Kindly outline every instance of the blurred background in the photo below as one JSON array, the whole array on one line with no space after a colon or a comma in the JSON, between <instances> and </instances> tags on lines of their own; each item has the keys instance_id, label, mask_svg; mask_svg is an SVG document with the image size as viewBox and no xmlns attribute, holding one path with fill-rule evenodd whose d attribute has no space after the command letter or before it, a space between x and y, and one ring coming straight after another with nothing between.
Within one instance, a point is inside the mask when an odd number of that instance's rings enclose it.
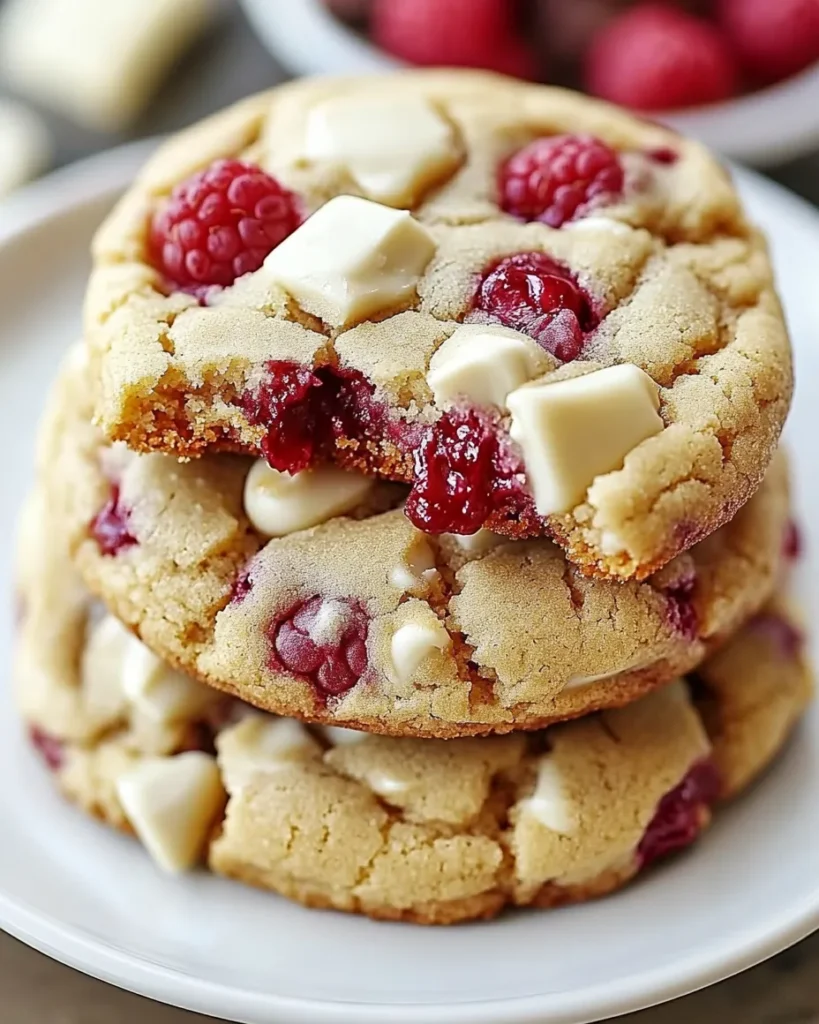
<instances>
[{"instance_id":1,"label":"blurred background","mask_svg":"<svg viewBox=\"0 0 819 1024\"><path fill-rule=\"evenodd\" d=\"M239 98L299 73L371 71L403 64L443 64L488 67L523 77L582 89L632 107L701 138L730 158L755 165L819 204L819 0L0 0L0 196L44 171L133 139L170 132Z\"/></svg>"}]
</instances>

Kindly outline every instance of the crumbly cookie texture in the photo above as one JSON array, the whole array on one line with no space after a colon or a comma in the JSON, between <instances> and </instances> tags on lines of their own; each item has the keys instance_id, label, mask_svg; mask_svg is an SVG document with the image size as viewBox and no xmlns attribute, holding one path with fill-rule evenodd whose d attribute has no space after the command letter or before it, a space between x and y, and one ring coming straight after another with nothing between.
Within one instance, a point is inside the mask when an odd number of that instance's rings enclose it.
<instances>
[{"instance_id":1,"label":"crumbly cookie texture","mask_svg":"<svg viewBox=\"0 0 819 1024\"><path fill-rule=\"evenodd\" d=\"M265 715L193 681L157 659L117 620L101 610L80 583L59 524L60 512L39 492L26 510L18 576L22 609L15 677L18 703L33 740L65 795L93 815L137 836L161 868L178 872L205 860L212 870L308 904L422 923L449 923L493 916L507 905L548 907L592 898L615 890L653 861L694 841L709 819L711 803L745 786L774 756L807 702L811 687L797 630L779 607L772 604L698 672L692 701L683 682L676 682L620 710L606 711L538 733L450 741L388 738L332 727L307 727L292 719Z\"/></svg>"},{"instance_id":2,"label":"crumbly cookie texture","mask_svg":"<svg viewBox=\"0 0 819 1024\"><path fill-rule=\"evenodd\" d=\"M58 514L54 519L90 588L161 657L202 680L266 711L384 734L447 738L537 728L606 707L621 706L689 670L760 608L773 591L781 568L789 505L785 461L776 459L761 490L729 524L643 583L588 580L546 539L513 541L485 532L471 539L429 537L412 527L398 506L401 489L380 483L362 490L360 476L336 490L325 469L293 482L246 458L223 454L182 464L163 454L140 455L104 441L91 422L82 348L75 350L57 386L43 427L38 485ZM310 526L317 508L339 511L339 501L347 513ZM287 523L293 531L269 540L265 532Z\"/></svg>"},{"instance_id":3,"label":"crumbly cookie texture","mask_svg":"<svg viewBox=\"0 0 819 1024\"><path fill-rule=\"evenodd\" d=\"M475 72L413 71L382 79L374 99L371 78L297 82L248 100L170 140L149 163L97 235L85 319L96 393L96 418L106 435L138 450L193 455L216 449L263 453L290 468L320 457L414 486L407 512L426 531L472 533L478 524L513 537L549 534L588 575L644 578L728 520L762 482L790 402L792 375L788 340L763 240L747 222L725 170L700 145L586 97ZM202 278L211 256L254 268L223 288L175 290L149 253L149 227L177 185L221 158L241 159L275 177L276 205L259 206L259 225L243 234L254 247L248 261L236 255L239 235L220 239L185 265L175 241L168 251L171 265ZM528 144L567 133L610 163L600 178L551 190L552 206L537 213L505 186L517 173L525 189ZM651 382L658 412L638 411L645 389L610 384L609 421L594 401L597 379L567 388L564 380L625 364L640 368ZM472 326L516 328L517 348L474 333L442 381L441 356L465 320ZM526 399L539 387L553 412L559 384L568 413L522 423L505 391ZM259 236L276 210L278 232L294 210L308 219L265 257ZM568 156L543 158L550 173L566 175ZM198 245L199 229L189 225L170 237ZM634 430L611 436L634 409ZM595 411L586 433L576 427Z\"/></svg>"}]
</instances>

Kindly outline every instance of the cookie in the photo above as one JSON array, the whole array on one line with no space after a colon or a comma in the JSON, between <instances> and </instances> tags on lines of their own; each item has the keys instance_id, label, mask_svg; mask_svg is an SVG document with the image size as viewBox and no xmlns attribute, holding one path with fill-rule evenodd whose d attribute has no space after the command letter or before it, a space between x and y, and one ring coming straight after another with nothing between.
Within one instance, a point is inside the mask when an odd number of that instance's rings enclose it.
<instances>
[{"instance_id":1,"label":"cookie","mask_svg":"<svg viewBox=\"0 0 819 1024\"><path fill-rule=\"evenodd\" d=\"M90 597L70 563L58 512L41 489L25 512L19 581L22 609L15 677L18 703L35 744L63 793L85 811L138 837L161 867L175 872L205 861L213 871L276 892L305 904L423 923L449 923L493 916L507 905L549 907L596 897L617 889L655 860L694 841L709 819L711 804L744 786L773 758L805 706L812 686L801 653L801 634L779 605L772 604L700 669L689 690L680 680L624 708L600 713L541 732L449 741L387 738L262 714L195 681L166 665Z\"/></svg>"},{"instance_id":2,"label":"cookie","mask_svg":"<svg viewBox=\"0 0 819 1024\"><path fill-rule=\"evenodd\" d=\"M405 514L424 533L472 535L481 527L515 538L550 535L587 575L644 579L730 518L759 486L774 451L793 390L789 344L763 239L747 221L725 170L699 145L614 108L567 92L468 71L413 71L382 78L305 80L248 100L172 139L151 161L97 235L84 321L94 367L97 420L108 437L138 450L193 456L222 449L265 456L275 469L294 472L324 460L411 485Z\"/></svg>"},{"instance_id":3,"label":"cookie","mask_svg":"<svg viewBox=\"0 0 819 1024\"><path fill-rule=\"evenodd\" d=\"M40 484L74 556L88 586L159 655L184 671L266 711L385 734L445 738L528 729L629 702L698 665L706 653L756 612L772 593L782 565L789 507L786 467L775 460L761 489L731 522L643 583L589 580L567 561L558 546L543 538L515 542L485 531L473 538L431 537L415 529L401 511L402 489L327 466L288 477L244 456L208 456L182 464L164 454L137 455L120 444L108 445L90 422L89 393L80 348L54 393L43 432L39 461Z\"/></svg>"}]
</instances>

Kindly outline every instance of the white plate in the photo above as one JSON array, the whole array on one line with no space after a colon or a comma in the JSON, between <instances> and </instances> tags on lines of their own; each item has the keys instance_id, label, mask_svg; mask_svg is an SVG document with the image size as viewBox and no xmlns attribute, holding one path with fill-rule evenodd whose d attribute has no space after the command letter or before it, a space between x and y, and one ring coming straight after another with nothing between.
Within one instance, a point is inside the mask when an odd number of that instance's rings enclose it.
<instances>
[{"instance_id":1,"label":"white plate","mask_svg":"<svg viewBox=\"0 0 819 1024\"><path fill-rule=\"evenodd\" d=\"M683 111L658 112L651 115L685 134L695 136L732 159L759 165L769 165L812 151L819 140L819 67L819 62L803 72L775 85L727 101ZM402 66L402 62L372 44L332 15L322 0L290 0L276 5L268 0L241 0L248 18L271 53L293 72L301 74L344 74L382 72Z\"/></svg>"},{"instance_id":2,"label":"white plate","mask_svg":"<svg viewBox=\"0 0 819 1024\"><path fill-rule=\"evenodd\" d=\"M819 926L819 715L813 713L784 758L752 794L718 816L715 826L697 847L611 899L568 910L510 914L493 923L432 930L313 911L202 873L175 880L160 875L137 844L104 829L62 803L22 737L7 685L0 696L0 926L65 963L126 988L180 1006L252 1024L338 1024L582 1022L637 1009L721 979L783 949ZM0 573L10 598L13 518L29 483L35 424L62 350L77 336L89 234L143 153L130 149L47 179L16 203L13 215L0 206L0 431L7 459L0 494ZM753 212L770 232L799 354L801 388L790 432L799 472L801 519L813 543L799 576L803 587L819 577L814 561L819 522L819 475L815 455L819 424L819 293L815 278L819 215L795 198L756 177L741 176ZM11 612L0 623L0 650L8 671L12 634Z\"/></svg>"}]
</instances>

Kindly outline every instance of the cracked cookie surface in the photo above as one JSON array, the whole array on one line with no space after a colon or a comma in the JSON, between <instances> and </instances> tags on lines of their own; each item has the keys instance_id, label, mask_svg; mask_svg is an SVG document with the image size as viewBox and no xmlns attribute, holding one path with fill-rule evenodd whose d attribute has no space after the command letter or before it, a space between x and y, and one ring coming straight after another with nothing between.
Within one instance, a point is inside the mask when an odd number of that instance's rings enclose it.
<instances>
[{"instance_id":1,"label":"cracked cookie surface","mask_svg":"<svg viewBox=\"0 0 819 1024\"><path fill-rule=\"evenodd\" d=\"M256 525L272 507L275 529L303 477L288 478L284 493L250 488L260 463L227 454L181 463L163 454L140 455L106 442L92 425L82 348L74 350L55 390L42 431L38 479L87 585L160 656L205 682L270 712L385 734L445 738L536 728L603 708L624 705L692 668L761 607L774 589L781 570L788 529L788 486L784 459L776 459L762 488L731 522L643 583L588 580L546 539L515 541L484 532L466 543L457 537L432 538L413 528L400 509L401 488L382 484L346 490L348 513L272 539Z\"/></svg>"},{"instance_id":2,"label":"cracked cookie surface","mask_svg":"<svg viewBox=\"0 0 819 1024\"><path fill-rule=\"evenodd\" d=\"M471 72L409 72L381 80L374 100L371 78L298 82L251 99L183 133L160 149L98 234L86 308L86 336L93 359L97 419L107 436L139 449L190 455L221 449L264 454L286 468L325 458L414 486L406 511L426 531L471 533L477 524L514 537L547 534L589 575L644 578L728 520L759 486L772 455L791 399L792 375L788 340L763 239L748 223L726 172L700 145L610 107L566 92ZM563 379L592 373L629 363L645 372L659 409L645 429L615 445L602 464L581 458L582 445L568 428L550 444L570 453L571 486L556 498L537 470L545 441L503 393L551 398ZM149 234L174 188L222 159L241 160L270 174L278 206L266 205L247 231L207 208L202 223L218 222L218 238L211 244L183 209L170 265L179 268L178 244L197 245L194 273L220 253L257 268L217 288L175 289L165 268L151 264ZM519 334L517 355L490 337L490 395L459 359L435 370L465 321L474 327L504 325ZM572 145L593 148L583 159L572 150L572 166L592 168L584 183L554 184L567 171L548 144L569 134ZM381 221L367 205L339 210L340 195L376 200ZM255 246L248 264L234 254L242 236ZM394 142L401 166L392 165L378 135ZM405 124L404 137L392 139L389 120ZM265 260L264 232L279 243ZM392 215L408 207L413 227ZM612 411L613 423L623 423L625 404ZM590 403L574 393L581 419ZM348 238L360 236L359 251L348 252ZM389 265L389 283L371 271ZM378 224L362 228L364 209ZM279 217L270 230L261 215Z\"/></svg>"},{"instance_id":3,"label":"cracked cookie surface","mask_svg":"<svg viewBox=\"0 0 819 1024\"><path fill-rule=\"evenodd\" d=\"M778 751L809 699L812 684L802 657L800 633L781 604L773 602L700 669L689 690L679 680L623 709L606 711L536 733L448 741L386 738L265 715L191 680L164 664L90 596L69 560L68 536L60 527L59 511L40 490L25 510L19 556L18 584L21 607L15 677L17 702L33 741L64 795L94 816L138 837L162 867L178 871L205 861L213 871L314 906L430 924L492 917L507 905L549 907L598 897L619 888L653 861L694 841L708 821L712 802L735 794L763 769Z\"/></svg>"}]
</instances>

